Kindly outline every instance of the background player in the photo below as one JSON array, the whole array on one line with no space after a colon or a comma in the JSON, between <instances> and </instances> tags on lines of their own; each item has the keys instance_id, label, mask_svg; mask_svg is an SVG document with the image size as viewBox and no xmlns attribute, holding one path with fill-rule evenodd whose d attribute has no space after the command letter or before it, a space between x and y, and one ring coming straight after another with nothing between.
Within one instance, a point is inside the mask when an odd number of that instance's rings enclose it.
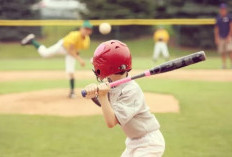
<instances>
[{"instance_id":1,"label":"background player","mask_svg":"<svg viewBox=\"0 0 232 157\"><path fill-rule=\"evenodd\" d=\"M65 55L65 63L66 71L69 75L70 79L70 92L69 97L74 99L75 95L74 91L75 81L74 75L75 69L75 64L77 59L80 62L81 66L85 66L85 62L84 61L79 55L79 51L85 49L89 48L90 43L90 39L89 35L93 34L92 33L92 28L93 26L88 22L90 21L84 21L83 25L82 26L79 31L73 31L71 32L66 36L55 44L49 47L48 48L43 45L42 45L35 40L35 36L34 34L30 34L24 38L21 42L22 45L26 45L30 44L34 46L42 57L50 57L59 54Z\"/></svg>"},{"instance_id":2,"label":"background player","mask_svg":"<svg viewBox=\"0 0 232 157\"><path fill-rule=\"evenodd\" d=\"M127 137L126 142L126 148L121 157L146 157L150 156L155 157L161 157L163 153L165 148L165 144L163 136L159 130L160 126L154 115L150 113L149 109L145 102L143 93L141 89L135 81L131 81L123 84L111 89L110 88L108 83L103 83L99 85L93 84L88 85L85 89L87 93L86 98L93 98L97 97L101 105L101 107L105 121L108 127L111 128L118 124L119 124ZM128 73L131 69L131 56L130 51L127 46L119 41L115 40L111 40L103 43L99 45L94 54L93 61L94 68L96 76L101 80L107 78L109 82L115 81L124 78L128 76Z\"/></svg>"},{"instance_id":3,"label":"background player","mask_svg":"<svg viewBox=\"0 0 232 157\"><path fill-rule=\"evenodd\" d=\"M232 42L231 38L232 34L232 21L231 17L227 12L227 5L223 3L220 6L219 14L216 19L216 22L214 32L215 38L215 42L218 48L218 52L221 56L222 60L222 68L225 69L226 67L226 58L228 54L231 60L231 69L232 67Z\"/></svg>"},{"instance_id":4,"label":"background player","mask_svg":"<svg viewBox=\"0 0 232 157\"><path fill-rule=\"evenodd\" d=\"M155 44L154 46L153 59L154 61L158 61L157 60L159 56L161 52L163 56L167 61L169 58L169 54L167 44L169 39L169 35L167 31L168 30L166 30L160 26L154 33L154 36L153 36Z\"/></svg>"}]
</instances>

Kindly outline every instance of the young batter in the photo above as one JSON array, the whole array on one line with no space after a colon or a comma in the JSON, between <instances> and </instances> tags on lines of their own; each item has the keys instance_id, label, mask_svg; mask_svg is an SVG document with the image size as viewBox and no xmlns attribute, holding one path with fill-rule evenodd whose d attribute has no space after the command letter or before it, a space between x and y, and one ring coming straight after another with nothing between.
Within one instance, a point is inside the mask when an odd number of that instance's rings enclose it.
<instances>
[{"instance_id":1,"label":"young batter","mask_svg":"<svg viewBox=\"0 0 232 157\"><path fill-rule=\"evenodd\" d=\"M97 98L101 106L101 107L105 121L108 127L111 128L118 124L119 124L127 137L126 142L126 148L121 157L161 157L165 149L165 142L163 137L159 129L160 127L159 123L151 112L146 104L142 90L139 86L135 81L131 81L127 83L122 84L114 88L110 89L108 81L109 82L115 81L127 77L128 73L131 69L131 55L127 45L119 41L115 40L111 40L103 43L98 46L94 53L93 59L94 71L98 79L102 80L106 78L108 82L97 85L95 84L91 84L85 87L87 93L86 98Z\"/></svg>"},{"instance_id":2,"label":"young batter","mask_svg":"<svg viewBox=\"0 0 232 157\"><path fill-rule=\"evenodd\" d=\"M71 32L66 36L55 44L49 47L48 48L43 45L39 44L35 39L34 40L35 36L34 34L30 34L24 38L21 42L22 45L26 45L30 44L34 46L37 50L40 55L45 58L51 57L58 54L65 55L65 63L66 71L69 75L70 79L70 92L69 97L74 99L75 95L74 90L75 80L74 76L76 59L80 62L81 66L84 66L85 64L84 60L79 56L79 51L85 49L89 48L90 43L90 39L89 37L92 33L92 28L93 26L88 22L90 21L84 21L83 25L82 26L79 31L73 31Z\"/></svg>"}]
</instances>

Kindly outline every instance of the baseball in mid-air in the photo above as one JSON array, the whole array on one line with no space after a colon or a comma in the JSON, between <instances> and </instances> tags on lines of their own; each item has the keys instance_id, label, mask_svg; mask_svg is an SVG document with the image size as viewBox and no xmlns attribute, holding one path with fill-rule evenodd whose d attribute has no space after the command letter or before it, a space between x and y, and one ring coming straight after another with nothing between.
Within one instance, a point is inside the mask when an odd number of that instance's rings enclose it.
<instances>
[{"instance_id":1,"label":"baseball in mid-air","mask_svg":"<svg viewBox=\"0 0 232 157\"><path fill-rule=\"evenodd\" d=\"M108 23L101 23L99 26L99 32L104 35L105 35L111 32L111 25Z\"/></svg>"}]
</instances>

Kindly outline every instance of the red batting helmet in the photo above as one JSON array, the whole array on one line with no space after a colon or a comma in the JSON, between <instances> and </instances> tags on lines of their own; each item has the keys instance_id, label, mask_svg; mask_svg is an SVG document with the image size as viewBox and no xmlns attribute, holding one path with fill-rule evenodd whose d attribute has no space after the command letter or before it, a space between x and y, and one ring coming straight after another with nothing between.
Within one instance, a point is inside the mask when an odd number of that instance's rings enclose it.
<instances>
[{"instance_id":1,"label":"red batting helmet","mask_svg":"<svg viewBox=\"0 0 232 157\"><path fill-rule=\"evenodd\" d=\"M94 53L93 59L93 63L94 69L96 76L100 78L102 80L110 75L119 73L132 70L131 69L131 54L129 49L126 44L123 43L117 40L110 40L100 44L96 49Z\"/></svg>"}]
</instances>

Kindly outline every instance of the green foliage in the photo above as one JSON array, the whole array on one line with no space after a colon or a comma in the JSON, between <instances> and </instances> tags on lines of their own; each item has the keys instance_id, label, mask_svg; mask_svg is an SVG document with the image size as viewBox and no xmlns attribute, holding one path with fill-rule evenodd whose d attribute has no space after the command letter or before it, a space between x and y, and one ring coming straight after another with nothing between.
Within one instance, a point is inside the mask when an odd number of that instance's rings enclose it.
<instances>
[{"instance_id":1,"label":"green foliage","mask_svg":"<svg viewBox=\"0 0 232 157\"><path fill-rule=\"evenodd\" d=\"M155 1L147 0L97 0L93 2L89 1L81 0L82 2L86 3L89 10L88 14L83 17L93 19L124 19L133 18L138 19L143 18L147 19L154 18L158 19L165 18L215 18L218 12L218 6L223 1L201 0L194 0L196 1L188 0L159 0ZM197 26L181 26L173 27L176 33L177 43L181 46L195 47L208 48L215 48L213 32L213 26L205 26L199 25ZM152 27L148 26L122 26L118 27L113 27L113 33L107 37L124 39L127 38L133 38L150 34L153 32ZM232 1L225 1L230 5L232 5ZM94 29L97 30L97 28Z\"/></svg>"},{"instance_id":2,"label":"green foliage","mask_svg":"<svg viewBox=\"0 0 232 157\"><path fill-rule=\"evenodd\" d=\"M40 0L21 0L17 1L11 0L0 0L0 19L5 19L9 20L12 19L16 20L21 19L39 19L40 17L40 15L38 11L32 11L30 8L31 4L32 4L39 1ZM17 26L15 27L1 27L0 32L0 41L6 42L9 41L17 41L21 39L26 35L30 33L33 33L39 36L40 34L41 36L41 28L39 27L23 27Z\"/></svg>"},{"instance_id":3,"label":"green foliage","mask_svg":"<svg viewBox=\"0 0 232 157\"><path fill-rule=\"evenodd\" d=\"M87 4L87 8L89 9L89 13L85 14L86 19L87 18L96 19L120 19L139 18L153 18L154 14L155 2L153 2L149 0L132 0L134 1L128 0L95 0L94 2L90 1L80 0L82 2Z\"/></svg>"},{"instance_id":4,"label":"green foliage","mask_svg":"<svg viewBox=\"0 0 232 157\"><path fill-rule=\"evenodd\" d=\"M166 3L164 7L164 16L161 15L162 18L166 17L169 18L214 18L217 16L218 12L218 5L224 1L201 0L194 0L196 1L188 0L183 1L179 0L166 0L170 3ZM196 26L175 26L174 28L178 37L177 38L179 45L183 46L194 47L209 48L213 48L215 47L213 30L214 26L205 26L200 25ZM226 1L226 3L232 5L231 1Z\"/></svg>"},{"instance_id":5,"label":"green foliage","mask_svg":"<svg viewBox=\"0 0 232 157\"><path fill-rule=\"evenodd\" d=\"M89 19L139 19L141 18L150 19L154 17L156 4L152 1L148 0L132 0L134 1L128 0L100 0L90 1L80 0L85 3L86 3L89 10L88 14L83 14L83 17ZM121 26L119 27L113 27L112 29L111 38L118 38L122 39L135 38L146 35L152 33L152 27L150 26ZM99 29L95 27L94 30L95 30ZM94 37L98 36L96 33ZM94 31L97 32L99 31ZM120 31L120 36L119 34Z\"/></svg>"},{"instance_id":6,"label":"green foliage","mask_svg":"<svg viewBox=\"0 0 232 157\"><path fill-rule=\"evenodd\" d=\"M213 26L176 26L176 32L178 32L179 40L179 44L182 46L194 47L209 48L215 47L214 43L214 39Z\"/></svg>"}]
</instances>

